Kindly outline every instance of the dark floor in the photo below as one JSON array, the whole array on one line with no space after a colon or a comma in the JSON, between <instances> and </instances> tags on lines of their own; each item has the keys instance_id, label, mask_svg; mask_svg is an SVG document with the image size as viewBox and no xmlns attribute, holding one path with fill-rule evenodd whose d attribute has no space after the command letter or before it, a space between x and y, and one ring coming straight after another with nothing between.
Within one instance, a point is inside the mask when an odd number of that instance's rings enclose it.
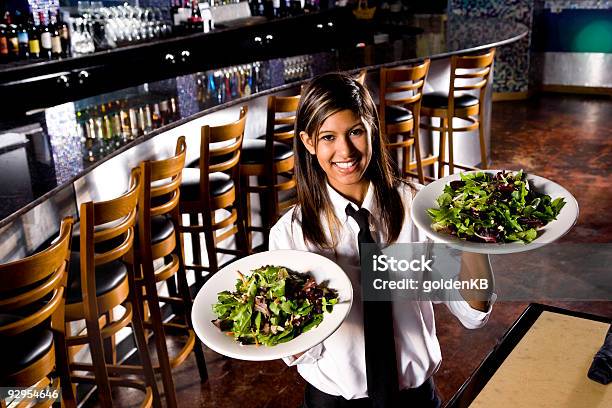
<instances>
[{"instance_id":1,"label":"dark floor","mask_svg":"<svg viewBox=\"0 0 612 408\"><path fill-rule=\"evenodd\" d=\"M612 242L612 222L608 211L612 202L612 182L610 178L612 163L612 131L609 126L612 115L612 99L552 94L534 97L528 101L498 102L493 105L492 128L492 154L493 168L521 169L559 182L575 196L580 206L580 216L577 224L562 241L581 243ZM193 358L175 371L175 381L180 407L241 408L271 407L276 408L295 408L300 406L305 383L294 368L289 368L281 361L258 363L227 359L211 351L206 352L210 379L204 383L200 383ZM435 378L440 393L446 402L467 378L526 307L528 302L497 302L487 326L478 330L466 330L442 307L436 307L437 330L443 354L443 362ZM612 316L612 302L549 302L556 306L608 316Z\"/></svg>"}]
</instances>

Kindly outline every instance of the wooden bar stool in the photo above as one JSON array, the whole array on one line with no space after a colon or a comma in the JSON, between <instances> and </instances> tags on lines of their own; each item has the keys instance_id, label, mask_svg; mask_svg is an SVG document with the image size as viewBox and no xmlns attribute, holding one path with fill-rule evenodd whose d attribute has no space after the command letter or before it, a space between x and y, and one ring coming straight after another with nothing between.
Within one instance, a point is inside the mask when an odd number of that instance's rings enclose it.
<instances>
[{"instance_id":1,"label":"wooden bar stool","mask_svg":"<svg viewBox=\"0 0 612 408\"><path fill-rule=\"evenodd\" d=\"M471 131L478 128L481 159L480 168L486 169L488 165L484 129L484 102L487 84L489 80L494 57L495 50L492 49L483 54L475 55L451 56L451 72L449 89L448 93L439 92L427 93L423 95L421 114L430 118L437 117L442 121L441 126L434 126L421 122L421 128L440 132L438 163L438 178L444 177L444 166L448 164L450 175L454 172L455 167L466 170L476 170L476 167L454 163L453 133ZM461 119L469 123L465 126L453 127L453 118ZM448 135L448 142L449 160L445 160L446 148L446 135ZM465 92L478 91L478 97Z\"/></svg>"},{"instance_id":2,"label":"wooden bar stool","mask_svg":"<svg viewBox=\"0 0 612 408\"><path fill-rule=\"evenodd\" d=\"M380 121L385 143L388 149L398 149L402 164L401 169L402 177L417 177L422 185L425 181L423 166L435 163L435 158L422 159L420 152L419 123L422 97L425 80L429 69L430 61L426 60L421 64L412 67L390 68L380 68ZM411 151L413 147L415 160L411 161ZM411 171L416 167L417 172Z\"/></svg>"},{"instance_id":3,"label":"wooden bar stool","mask_svg":"<svg viewBox=\"0 0 612 408\"><path fill-rule=\"evenodd\" d=\"M76 407L76 400L70 380L64 326L64 308L67 280L67 267L70 257L70 240L72 229L72 218L65 218L61 223L59 236L50 247L32 256L0 266L0 355L0 384L4 387L28 387L36 385L38 389L47 388L50 383L49 377L54 371L58 378L62 396L62 406ZM49 399L44 403L35 406L51 406L53 400ZM6 407L5 401L0 399L0 406Z\"/></svg>"},{"instance_id":4,"label":"wooden bar stool","mask_svg":"<svg viewBox=\"0 0 612 408\"><path fill-rule=\"evenodd\" d=\"M171 370L184 362L190 353L194 351L201 379L207 379L207 372L201 343L197 339L191 325L191 309L192 301L185 272L183 252L179 230L180 223L179 202L182 173L185 164L186 148L185 137L181 136L177 141L175 155L167 159L154 161L145 161L140 164L143 178L139 208L137 241L139 242L138 263L141 267L142 275L137 277L137 284L142 287L141 292L150 314L150 319L145 321L145 328L153 328L159 366L154 368L161 372L167 405L171 407L178 406ZM166 342L166 331L177 333L188 337L179 352L170 358ZM160 302L170 305L178 318L164 324ZM158 296L157 286L158 282L168 282L170 296ZM178 282L178 293L174 294L172 287L176 288L175 278Z\"/></svg>"},{"instance_id":5,"label":"wooden bar stool","mask_svg":"<svg viewBox=\"0 0 612 408\"><path fill-rule=\"evenodd\" d=\"M196 280L199 288L204 282L203 272L213 273L229 262L219 265L218 253L242 256L247 255L246 237L243 212L240 203L240 172L239 165L248 108L244 106L241 110L239 119L232 123L218 126L202 126L201 133L199 168L183 168L180 190L180 210L181 216L189 214L189 226L181 222L180 232L190 234L193 253L193 265L184 265L186 269L196 271ZM200 233L204 234L208 260L208 265L203 265L200 238ZM236 240L236 249L222 248L218 244L234 236ZM199 222L199 215L202 215L202 223Z\"/></svg>"},{"instance_id":6,"label":"wooden bar stool","mask_svg":"<svg viewBox=\"0 0 612 408\"><path fill-rule=\"evenodd\" d=\"M133 265L126 261L133 258L134 226L137 214L136 210L142 184L141 169L137 168L131 171L129 190L119 198L101 202L86 202L81 205L80 238L80 252L72 252L66 303L67 334L70 322L85 320L87 332L83 334L78 333L67 338L68 347L89 345L92 364L71 362L72 381L80 383L92 383L97 385L97 394L100 404L105 407L112 407L111 385L136 388L146 393L140 406L147 407L160 404L153 368L147 348ZM105 348L104 343L114 338L116 332L131 324L142 366L120 365L116 363L116 357L107 355L109 347ZM116 319L113 313L119 305L123 307L123 314ZM145 382L126 375L144 374ZM75 371L85 371L94 375L77 375Z\"/></svg>"},{"instance_id":7,"label":"wooden bar stool","mask_svg":"<svg viewBox=\"0 0 612 408\"><path fill-rule=\"evenodd\" d=\"M251 251L252 241L252 231L262 232L264 236L262 247L267 249L268 234L270 229L285 210L295 204L295 196L280 198L281 192L286 192L295 188L296 182L292 172L294 165L293 142L295 135L295 116L301 95L287 97L281 96L268 96L267 120L265 140L257 139L249 139L244 141L242 150L241 165L241 183L245 194L244 209L248 239L248 247ZM262 220L262 226L253 226L251 220L251 210L250 193L257 193L260 197L260 209ZM251 176L257 176L258 184L253 186L250 182Z\"/></svg>"}]
</instances>

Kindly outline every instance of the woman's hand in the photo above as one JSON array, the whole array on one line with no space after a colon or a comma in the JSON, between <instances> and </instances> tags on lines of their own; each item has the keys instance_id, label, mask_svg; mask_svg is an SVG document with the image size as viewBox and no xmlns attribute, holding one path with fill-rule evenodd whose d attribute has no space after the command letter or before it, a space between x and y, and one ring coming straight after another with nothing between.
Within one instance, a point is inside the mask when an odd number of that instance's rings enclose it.
<instances>
[{"instance_id":1,"label":"woman's hand","mask_svg":"<svg viewBox=\"0 0 612 408\"><path fill-rule=\"evenodd\" d=\"M295 359L297 359L302 356L305 352L301 352L303 353L299 353L292 356Z\"/></svg>"},{"instance_id":2,"label":"woman's hand","mask_svg":"<svg viewBox=\"0 0 612 408\"><path fill-rule=\"evenodd\" d=\"M474 279L483 279L487 280L488 284L486 289L460 289L461 294L471 307L477 310L485 312L489 309L490 299L494 289L494 281L490 263L489 256L482 254L463 252L461 262L461 269L459 279L462 281Z\"/></svg>"}]
</instances>

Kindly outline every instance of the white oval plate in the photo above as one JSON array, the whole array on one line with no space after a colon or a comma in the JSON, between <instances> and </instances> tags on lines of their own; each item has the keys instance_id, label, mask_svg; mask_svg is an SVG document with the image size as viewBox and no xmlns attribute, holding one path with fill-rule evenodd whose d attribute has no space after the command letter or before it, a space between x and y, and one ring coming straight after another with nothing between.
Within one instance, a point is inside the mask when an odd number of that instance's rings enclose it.
<instances>
[{"instance_id":1,"label":"white oval plate","mask_svg":"<svg viewBox=\"0 0 612 408\"><path fill-rule=\"evenodd\" d=\"M350 280L343 270L334 262L320 255L304 251L290 250L277 250L254 254L235 261L214 274L201 289L195 298L192 311L192 321L196 334L205 345L220 354L237 359L256 361L264 361L273 360L301 353L319 344L336 331L348 315L352 305L353 289ZM252 270L266 265L273 265L286 267L298 273L309 273L318 284L326 281L328 287L338 291L339 301L333 308L332 313L324 313L324 318L319 326L306 332L287 342L271 347L260 345L242 345L213 325L212 321L217 318L212 309L213 304L217 303L217 294L225 290L235 291L235 284L239 276L237 271L249 276Z\"/></svg>"},{"instance_id":2,"label":"white oval plate","mask_svg":"<svg viewBox=\"0 0 612 408\"><path fill-rule=\"evenodd\" d=\"M514 242L510 243L482 243L465 241L448 234L434 231L431 227L432 221L427 212L428 208L439 208L436 199L443 193L444 186L452 181L460 180L460 174L454 174L435 181L422 188L417 194L412 202L411 217L419 229L435 242L441 242L462 251L487 254L504 254L522 252L535 249L559 239L571 229L578 219L579 209L576 199L563 187L545 178L527 173L527 178L532 188L541 193L549 195L553 200L559 197L563 197L566 203L555 220L538 230L538 236L535 240L528 244ZM480 170L494 175L502 170ZM470 171L465 174L479 172L477 171Z\"/></svg>"}]
</instances>

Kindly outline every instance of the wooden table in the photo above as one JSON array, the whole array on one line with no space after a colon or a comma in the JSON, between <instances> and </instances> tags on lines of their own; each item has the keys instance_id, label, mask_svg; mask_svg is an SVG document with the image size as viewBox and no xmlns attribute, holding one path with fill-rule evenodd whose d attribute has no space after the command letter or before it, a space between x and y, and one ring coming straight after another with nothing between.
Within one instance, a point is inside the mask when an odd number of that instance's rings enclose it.
<instances>
[{"instance_id":1,"label":"wooden table","mask_svg":"<svg viewBox=\"0 0 612 408\"><path fill-rule=\"evenodd\" d=\"M445 408L481 407L492 408L600 408L612 408L612 386L606 386L588 379L587 374L594 355L602 345L612 320L604 317L571 311L539 304L531 304L507 332L498 345L486 358L448 403Z\"/></svg>"}]
</instances>

